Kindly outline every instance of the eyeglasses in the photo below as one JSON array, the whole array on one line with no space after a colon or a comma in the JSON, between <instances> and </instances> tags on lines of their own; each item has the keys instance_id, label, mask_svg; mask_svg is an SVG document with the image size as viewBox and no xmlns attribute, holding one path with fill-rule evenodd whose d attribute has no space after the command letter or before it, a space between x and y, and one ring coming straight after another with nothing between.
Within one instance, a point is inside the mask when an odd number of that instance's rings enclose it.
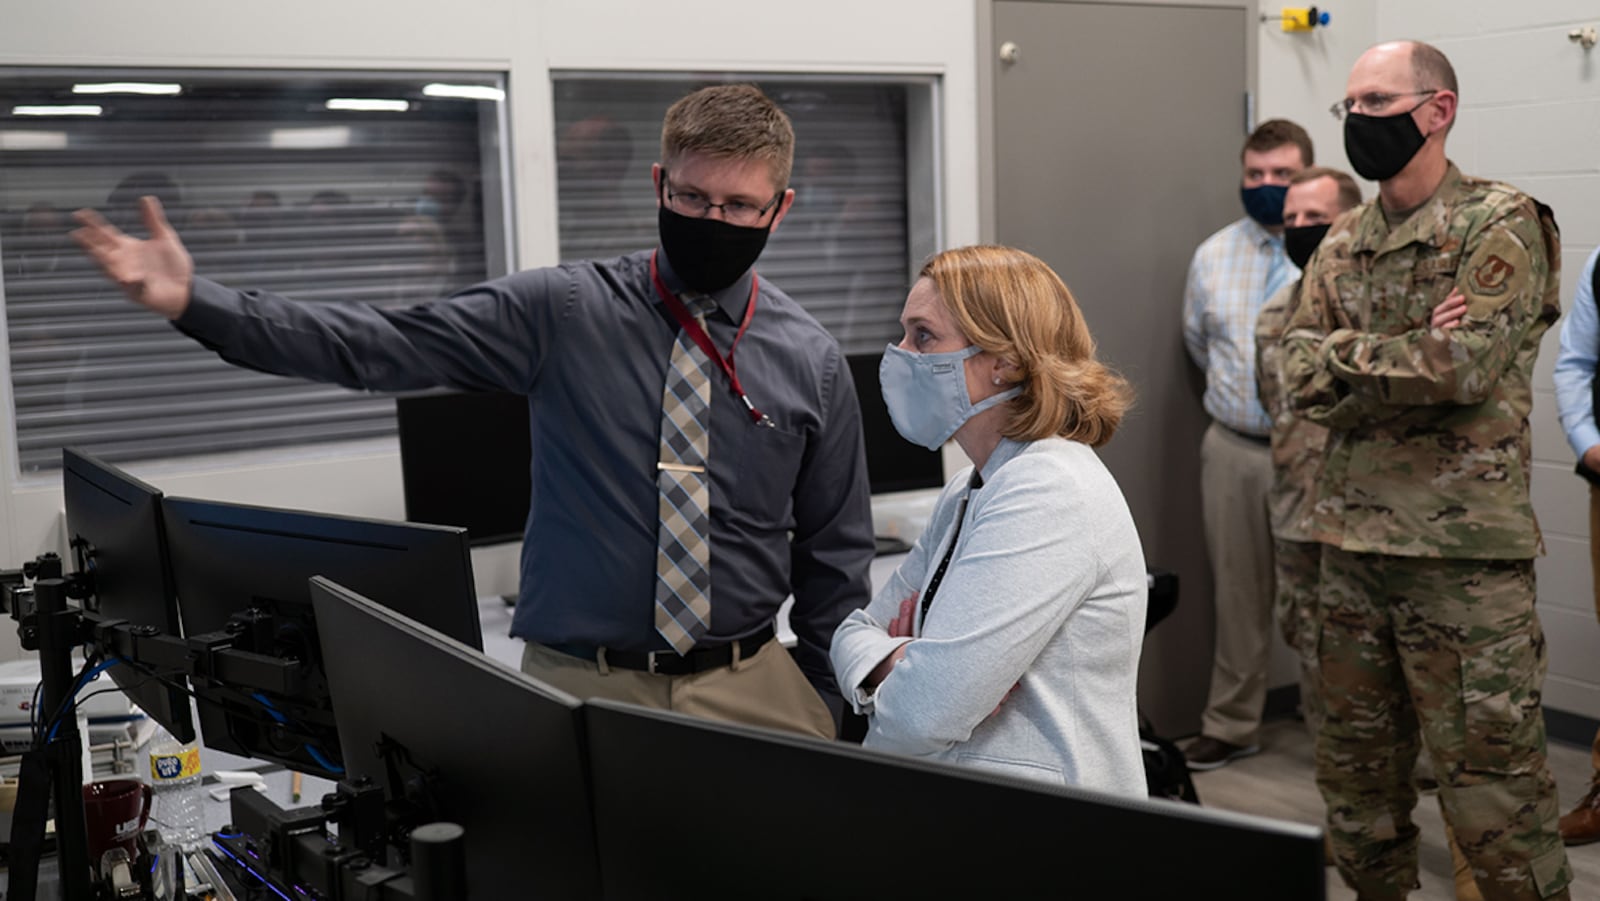
<instances>
[{"instance_id":1,"label":"eyeglasses","mask_svg":"<svg viewBox=\"0 0 1600 901\"><path fill-rule=\"evenodd\" d=\"M784 192L780 191L766 204L760 207L737 200L713 204L705 195L692 191L671 191L664 170L662 176L664 191L667 203L678 213L698 218L708 217L712 209L721 210L723 220L731 224L741 226L755 226L780 202Z\"/></svg>"},{"instance_id":2,"label":"eyeglasses","mask_svg":"<svg viewBox=\"0 0 1600 901\"><path fill-rule=\"evenodd\" d=\"M1429 89L1431 90L1395 93L1370 92L1354 98L1345 98L1334 103L1329 109L1330 114L1337 120L1341 121L1358 107L1363 113L1368 115L1380 113L1400 98L1411 96L1428 96L1438 93L1440 89Z\"/></svg>"}]
</instances>

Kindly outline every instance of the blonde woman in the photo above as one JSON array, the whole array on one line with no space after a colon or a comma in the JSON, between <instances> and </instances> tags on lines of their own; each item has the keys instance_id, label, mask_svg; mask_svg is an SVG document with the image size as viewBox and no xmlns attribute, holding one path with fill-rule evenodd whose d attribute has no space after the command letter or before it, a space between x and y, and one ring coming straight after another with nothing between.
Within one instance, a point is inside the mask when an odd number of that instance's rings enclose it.
<instances>
[{"instance_id":1,"label":"blonde woman","mask_svg":"<svg viewBox=\"0 0 1600 901\"><path fill-rule=\"evenodd\" d=\"M1119 487L1093 449L1111 439L1129 399L1127 384L1095 359L1094 345L1071 292L1045 263L1024 252L1006 247L979 246L945 251L925 264L904 305L902 342L887 349L879 377L896 429L910 441L935 449L953 437L974 464L947 484L924 532L892 578L867 607L848 616L834 635L830 655L845 698L870 719L865 747L1136 797L1146 795L1134 692L1146 610L1147 575L1139 537Z\"/></svg>"}]
</instances>

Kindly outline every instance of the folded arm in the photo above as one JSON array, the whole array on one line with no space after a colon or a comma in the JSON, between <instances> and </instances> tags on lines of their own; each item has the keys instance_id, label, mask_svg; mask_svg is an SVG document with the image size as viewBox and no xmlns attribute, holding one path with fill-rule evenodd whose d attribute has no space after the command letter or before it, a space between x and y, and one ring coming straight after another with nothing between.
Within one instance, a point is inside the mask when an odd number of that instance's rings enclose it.
<instances>
[{"instance_id":1,"label":"folded arm","mask_svg":"<svg viewBox=\"0 0 1600 901\"><path fill-rule=\"evenodd\" d=\"M1539 221L1533 217L1510 216L1486 228L1464 255L1454 292L1431 313L1429 321L1394 336L1364 331L1346 319L1332 279L1324 277L1304 292L1292 315L1284 343L1285 379L1297 412L1309 419L1335 429L1387 420L1418 406L1479 403L1491 396L1502 374L1508 369L1535 324L1552 314L1541 307L1547 263Z\"/></svg>"},{"instance_id":2,"label":"folded arm","mask_svg":"<svg viewBox=\"0 0 1600 901\"><path fill-rule=\"evenodd\" d=\"M917 756L935 756L970 738L974 730L996 710L1079 603L1090 595L1102 571L1091 538L1094 519L1060 483L1064 473L1042 468L1023 478L1008 479L972 516L962 531L967 535L960 553L947 571L917 638L904 645L903 656L875 692L872 737L877 747ZM882 646L894 652L893 639L885 633Z\"/></svg>"}]
</instances>

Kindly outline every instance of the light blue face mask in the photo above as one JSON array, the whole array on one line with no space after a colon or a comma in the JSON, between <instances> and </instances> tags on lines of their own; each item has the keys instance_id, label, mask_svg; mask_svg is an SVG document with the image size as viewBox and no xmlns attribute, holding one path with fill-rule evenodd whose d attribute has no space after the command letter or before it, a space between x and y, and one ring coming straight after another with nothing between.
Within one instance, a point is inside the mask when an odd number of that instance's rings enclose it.
<instances>
[{"instance_id":1,"label":"light blue face mask","mask_svg":"<svg viewBox=\"0 0 1600 901\"><path fill-rule=\"evenodd\" d=\"M880 386L892 421L897 431L909 442L937 451L969 419L983 411L1020 395L1023 389L1016 386L973 405L968 392L964 361L982 351L975 345L954 352L919 354L889 344L880 365Z\"/></svg>"}]
</instances>

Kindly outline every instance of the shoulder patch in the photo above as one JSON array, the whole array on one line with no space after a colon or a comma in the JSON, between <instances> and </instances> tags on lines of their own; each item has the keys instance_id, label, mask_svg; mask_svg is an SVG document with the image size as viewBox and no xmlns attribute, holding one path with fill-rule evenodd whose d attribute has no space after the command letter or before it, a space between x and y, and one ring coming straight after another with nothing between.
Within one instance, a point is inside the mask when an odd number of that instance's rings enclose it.
<instances>
[{"instance_id":1,"label":"shoulder patch","mask_svg":"<svg viewBox=\"0 0 1600 901\"><path fill-rule=\"evenodd\" d=\"M1504 291L1509 281L1515 274L1515 267L1496 254L1490 256L1473 271L1471 286L1476 293L1486 295L1495 295Z\"/></svg>"}]
</instances>

